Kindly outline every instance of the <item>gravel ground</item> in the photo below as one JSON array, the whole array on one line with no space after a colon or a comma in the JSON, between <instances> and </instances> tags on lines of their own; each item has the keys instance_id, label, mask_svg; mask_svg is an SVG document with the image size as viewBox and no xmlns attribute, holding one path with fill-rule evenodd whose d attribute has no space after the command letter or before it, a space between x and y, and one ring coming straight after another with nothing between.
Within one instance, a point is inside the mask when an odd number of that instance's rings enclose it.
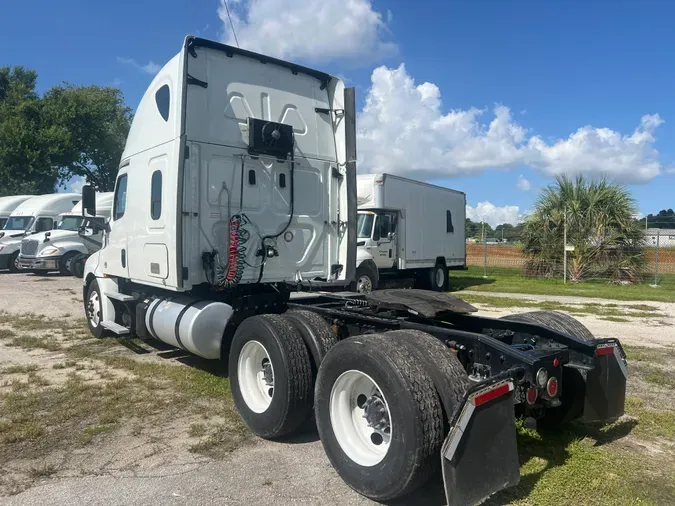
<instances>
[{"instance_id":1,"label":"gravel ground","mask_svg":"<svg viewBox=\"0 0 675 506\"><path fill-rule=\"evenodd\" d=\"M42 481L20 494L0 498L4 506L55 505L149 505L276 504L321 505L340 504L350 505L375 504L350 490L332 469L315 434L311 434L302 441L274 442L256 440L234 451L222 460L206 458L184 458L171 452L165 452L150 465L105 467L95 474L61 476ZM54 276L49 278L20 274L16 275L0 275L0 299L6 312L17 314L36 313L51 317L81 319L81 280ZM672 329L675 319L675 304L650 303L665 315L665 322L656 327L643 318L631 319L631 323L613 323L590 316L579 317L596 335L603 337L618 337L631 344L658 346L675 344L675 334ZM399 504L444 504L442 484L437 480L420 493ZM132 447L117 446L117 450L106 457L108 463L137 461L148 462ZM490 293L489 296L503 296L517 299L558 301L562 303L585 302L605 303L609 301L574 298ZM0 366L25 363L25 352L0 344ZM495 316L528 310L515 307L497 311L481 308L481 314ZM31 361L40 360L53 361L53 353L31 352Z\"/></svg>"}]
</instances>

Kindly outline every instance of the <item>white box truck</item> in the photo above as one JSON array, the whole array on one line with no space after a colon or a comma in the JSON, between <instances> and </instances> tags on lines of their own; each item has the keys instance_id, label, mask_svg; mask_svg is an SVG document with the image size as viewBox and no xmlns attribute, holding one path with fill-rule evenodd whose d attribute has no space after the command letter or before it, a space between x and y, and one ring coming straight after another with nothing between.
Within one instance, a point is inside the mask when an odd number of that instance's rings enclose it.
<instances>
[{"instance_id":1,"label":"white box truck","mask_svg":"<svg viewBox=\"0 0 675 506\"><path fill-rule=\"evenodd\" d=\"M466 268L465 221L466 195L462 192L389 174L364 174L357 177L358 216L357 233L357 272L353 287L355 291L366 293L375 290L383 277L415 277L415 286L445 292L448 287L448 270Z\"/></svg>"},{"instance_id":2,"label":"white box truck","mask_svg":"<svg viewBox=\"0 0 675 506\"><path fill-rule=\"evenodd\" d=\"M11 272L19 271L18 260L22 238L40 232L51 230L55 227L59 215L69 210L81 200L81 195L74 193L54 193L40 196L36 196L26 200L13 210L0 234L0 269L7 269Z\"/></svg>"},{"instance_id":3,"label":"white box truck","mask_svg":"<svg viewBox=\"0 0 675 506\"><path fill-rule=\"evenodd\" d=\"M31 195L19 195L13 196L0 197L0 230L3 229L12 211L19 205L25 201L35 196Z\"/></svg>"},{"instance_id":4,"label":"white box truck","mask_svg":"<svg viewBox=\"0 0 675 506\"><path fill-rule=\"evenodd\" d=\"M327 456L341 478L356 491L379 502L396 499L425 484L440 463L449 504L476 504L496 491L519 482L519 473L514 406L517 402L526 415L554 419L609 419L623 414L625 391L625 356L617 339L587 340L589 331L566 314L539 312L499 319L475 316L470 305L448 294L422 290L380 290L364 295L320 290L352 282L355 273L357 228L355 94L334 76L190 35L180 52L155 75L136 112L116 179L111 222L98 219L93 187L83 187L83 214L105 232L104 247L87 259L83 282L84 309L91 333L100 338L107 333L159 340L204 358L226 360L233 400L242 419L257 435L271 440L302 429L313 416ZM455 230L464 225L453 219Z\"/></svg>"},{"instance_id":5,"label":"white box truck","mask_svg":"<svg viewBox=\"0 0 675 506\"><path fill-rule=\"evenodd\" d=\"M87 219L83 215L80 201L68 212L62 213L54 230L34 234L25 238L21 242L20 253L18 259L19 268L38 273L45 273L51 271L58 271L63 275L77 275L83 272L73 268L77 265L83 267L85 259L92 253L99 250L102 246L103 235L101 229L90 227ZM112 192L96 194L97 219L107 222L110 218L112 206Z\"/></svg>"}]
</instances>

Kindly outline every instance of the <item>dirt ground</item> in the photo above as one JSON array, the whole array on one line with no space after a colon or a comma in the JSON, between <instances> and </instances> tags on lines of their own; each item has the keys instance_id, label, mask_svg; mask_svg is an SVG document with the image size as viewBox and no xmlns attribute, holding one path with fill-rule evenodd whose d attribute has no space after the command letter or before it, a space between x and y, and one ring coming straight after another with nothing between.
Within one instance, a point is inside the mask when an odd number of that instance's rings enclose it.
<instances>
[{"instance_id":1,"label":"dirt ground","mask_svg":"<svg viewBox=\"0 0 675 506\"><path fill-rule=\"evenodd\" d=\"M350 490L330 467L314 429L309 428L301 438L271 443L251 437L238 419L229 396L229 385L222 364L200 360L159 344L117 339L92 340L82 316L81 281L75 278L0 274L0 436L0 503L7 506L48 505L300 504L375 504ZM619 324L592 316L578 317L599 337L618 337L627 344L639 347L632 355L638 375L630 384L628 395L640 400L634 410L642 415L652 405L663 405L662 391L675 381L674 345L675 304L653 303L659 310L658 324L639 317ZM662 431L649 432L646 424L643 432L636 431L620 440L621 452L636 452L671 463L675 461L675 450ZM444 504L442 485L436 478L427 488L400 504ZM495 503L545 504L527 495L519 498L505 495ZM528 310L519 307L492 309L478 305L482 313L493 316Z\"/></svg>"}]
</instances>

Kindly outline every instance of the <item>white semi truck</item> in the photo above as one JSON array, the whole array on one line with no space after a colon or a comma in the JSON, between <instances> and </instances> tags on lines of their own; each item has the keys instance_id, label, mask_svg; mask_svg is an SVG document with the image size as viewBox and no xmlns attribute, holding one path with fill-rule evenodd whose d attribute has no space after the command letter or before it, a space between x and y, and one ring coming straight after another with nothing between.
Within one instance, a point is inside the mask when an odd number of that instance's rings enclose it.
<instances>
[{"instance_id":1,"label":"white semi truck","mask_svg":"<svg viewBox=\"0 0 675 506\"><path fill-rule=\"evenodd\" d=\"M12 211L19 205L25 201L33 197L32 195L19 195L13 196L0 197L0 230L3 229Z\"/></svg>"},{"instance_id":2,"label":"white semi truck","mask_svg":"<svg viewBox=\"0 0 675 506\"><path fill-rule=\"evenodd\" d=\"M58 271L63 275L77 275L78 271L74 268L76 264L83 266L83 261L92 253L99 250L102 246L103 234L100 228L90 228L87 219L82 216L81 202L78 202L70 211L60 214L56 229L31 235L22 239L18 263L19 268L39 273ZM97 218L105 222L109 220L112 207L112 192L96 194L96 202Z\"/></svg>"},{"instance_id":3,"label":"white semi truck","mask_svg":"<svg viewBox=\"0 0 675 506\"><path fill-rule=\"evenodd\" d=\"M463 269L466 265L465 220L466 195L462 192L389 174L369 174L357 176L357 193L359 209L357 227L357 274L352 289L364 294L376 289L381 279L385 277L414 277L416 287L446 292L448 286L448 271L452 269Z\"/></svg>"},{"instance_id":4,"label":"white semi truck","mask_svg":"<svg viewBox=\"0 0 675 506\"><path fill-rule=\"evenodd\" d=\"M333 75L189 35L181 51L159 71L143 97L135 115L117 176L111 222L98 219L93 188L83 187L83 214L105 231L104 247L86 260L83 284L84 308L90 331L99 338L107 333L156 339L205 358L226 361L234 404L247 426L260 437L273 439L301 430L314 415L321 440L331 464L350 487L373 500L386 501L408 494L425 483L441 466L449 504L473 504L520 480L514 408L527 416L557 424L573 419L606 420L623 415L626 380L626 358L617 339L592 339L588 330L569 316L551 312L537 312L500 319L475 316L470 305L446 294L423 290L380 290L366 295L323 291L322 287L346 286L355 278L357 214L355 94Z\"/></svg>"},{"instance_id":5,"label":"white semi truck","mask_svg":"<svg viewBox=\"0 0 675 506\"><path fill-rule=\"evenodd\" d=\"M80 201L82 195L74 193L54 193L40 196L36 196L26 200L15 208L10 215L4 227L0 232L0 269L7 269L11 272L19 271L18 260L21 243L24 237L37 233L51 230L55 227L59 215L69 210Z\"/></svg>"}]
</instances>

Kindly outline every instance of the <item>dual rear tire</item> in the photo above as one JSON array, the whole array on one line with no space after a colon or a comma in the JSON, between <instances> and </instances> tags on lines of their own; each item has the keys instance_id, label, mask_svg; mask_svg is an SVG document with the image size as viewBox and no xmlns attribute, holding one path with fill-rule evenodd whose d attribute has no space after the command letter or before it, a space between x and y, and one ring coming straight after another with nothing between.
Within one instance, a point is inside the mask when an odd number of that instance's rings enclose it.
<instances>
[{"instance_id":1,"label":"dual rear tire","mask_svg":"<svg viewBox=\"0 0 675 506\"><path fill-rule=\"evenodd\" d=\"M401 331L360 336L338 342L327 323L316 314L301 311L284 315L260 315L245 320L234 334L229 357L230 379L234 402L244 422L259 436L270 439L289 435L298 429L314 414L319 435L330 462L346 483L359 493L375 500L389 500L408 494L428 480L438 467L440 452L447 429L447 413L452 413L463 395L468 381L462 366L452 352L435 338L421 332ZM325 344L317 356L316 342Z\"/></svg>"}]
</instances>

